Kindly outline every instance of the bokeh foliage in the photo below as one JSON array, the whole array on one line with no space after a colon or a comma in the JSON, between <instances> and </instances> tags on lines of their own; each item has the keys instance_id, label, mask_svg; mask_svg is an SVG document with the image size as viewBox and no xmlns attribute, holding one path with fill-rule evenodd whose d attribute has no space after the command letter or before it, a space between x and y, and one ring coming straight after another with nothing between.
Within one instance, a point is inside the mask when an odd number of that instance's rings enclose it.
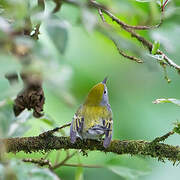
<instances>
[{"instance_id":1,"label":"bokeh foliage","mask_svg":"<svg viewBox=\"0 0 180 180\"><path fill-rule=\"evenodd\" d=\"M102 81L105 76L109 76L108 86L110 99L114 117L114 139L137 139L150 140L167 132L173 127L173 122L179 119L180 109L170 104L162 105L155 105L151 102L158 98L180 98L179 74L167 67L168 76L172 81L169 85L164 79L164 72L157 59L152 58L144 47L105 15L106 21L113 26L113 30L104 29L97 11L85 6L85 0L74 0L81 3L80 8L64 2L58 12L52 13L56 3L50 0L45 1L45 9L37 5L37 1L23 0L0 0L0 103L0 137L29 136L37 135L41 132L70 122L76 109L82 102L90 88L96 83ZM167 163L161 164L142 157L119 156L112 154L106 154L99 152L88 152L88 157L84 156L82 152L78 152L68 163L85 164L97 164L103 168L60 167L52 173L47 169L21 162L17 159L28 158L42 158L47 155L40 153L27 154L21 153L15 154L6 154L5 158L1 158L0 177L13 177L17 179L28 179L28 170L33 171L31 177L35 178L58 179L58 175L62 179L93 179L97 178L110 179L155 179L159 178L169 179L170 177L175 179L178 174L179 167L173 167ZM22 88L23 84L20 74L21 71L41 73L43 80L43 86L46 100L44 108L44 116L39 119L33 117L31 112L25 111L18 117L14 117L12 109L13 99ZM173 0L168 3L164 13L164 21L160 28L146 31L138 32L152 42L159 42L161 48L178 64L180 46L179 42L180 24L180 5L179 0ZM107 6L123 21L132 25L149 25L157 24L160 20L160 8L156 0L101 0L97 1ZM126 52L143 58L145 64L137 64L120 56L115 46L109 37L113 37L117 41L117 46ZM50 152L47 158L54 164L59 153L59 161L64 159L69 152L62 151ZM19 83L11 85L4 76L8 73L18 72ZM23 33L22 30L28 32L30 25L33 30L30 35L34 33L38 24L40 25L40 32L38 40ZM166 141L173 144L179 144L179 136L174 136ZM69 136L69 129L67 128L58 134ZM24 172L20 171L23 167ZM163 172L165 167L167 171Z\"/></svg>"}]
</instances>

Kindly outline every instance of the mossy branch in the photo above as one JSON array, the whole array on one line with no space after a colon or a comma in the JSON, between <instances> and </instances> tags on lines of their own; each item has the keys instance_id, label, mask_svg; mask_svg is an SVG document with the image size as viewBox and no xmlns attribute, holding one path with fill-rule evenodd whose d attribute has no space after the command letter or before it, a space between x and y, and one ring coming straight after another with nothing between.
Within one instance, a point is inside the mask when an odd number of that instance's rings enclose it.
<instances>
[{"instance_id":1,"label":"mossy branch","mask_svg":"<svg viewBox=\"0 0 180 180\"><path fill-rule=\"evenodd\" d=\"M38 135L40 136L30 137L24 137L10 138L0 139L0 143L1 143L5 146L6 152L11 152L16 153L22 151L26 153L30 153L39 151L46 152L51 150L68 149L75 149L88 150L92 151L96 150L104 152L111 152L122 155L120 154L140 155L153 157L163 161L166 159L173 162L173 163L178 162L180 161L180 147L157 142L151 142L140 140L113 140L108 148L106 150L103 146L103 141L89 140L85 140L83 141L79 139L78 138L75 144L72 144L69 137L58 137L51 134L51 135L46 136Z\"/></svg>"}]
</instances>

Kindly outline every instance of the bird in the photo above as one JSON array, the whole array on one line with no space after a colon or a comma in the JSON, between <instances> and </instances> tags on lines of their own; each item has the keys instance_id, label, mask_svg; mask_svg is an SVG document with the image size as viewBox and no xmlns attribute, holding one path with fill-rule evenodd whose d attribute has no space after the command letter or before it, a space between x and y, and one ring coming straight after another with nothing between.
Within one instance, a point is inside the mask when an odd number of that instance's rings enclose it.
<instances>
[{"instance_id":1,"label":"bird","mask_svg":"<svg viewBox=\"0 0 180 180\"><path fill-rule=\"evenodd\" d=\"M80 139L91 139L100 140L104 137L103 145L105 149L109 146L112 139L113 127L113 123L112 112L111 107L109 103L108 92L106 84L107 80L106 76L103 81L95 85L89 92L84 102L77 110L72 120L70 128L70 140L73 145L76 141L77 137L80 137Z\"/></svg>"}]
</instances>

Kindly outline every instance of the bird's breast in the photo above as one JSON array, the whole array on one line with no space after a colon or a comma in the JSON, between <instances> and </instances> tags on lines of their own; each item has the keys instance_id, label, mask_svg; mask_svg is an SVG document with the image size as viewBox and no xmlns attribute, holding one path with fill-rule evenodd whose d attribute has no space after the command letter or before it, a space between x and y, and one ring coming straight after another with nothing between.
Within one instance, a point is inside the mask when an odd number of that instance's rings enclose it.
<instances>
[{"instance_id":1,"label":"bird's breast","mask_svg":"<svg viewBox=\"0 0 180 180\"><path fill-rule=\"evenodd\" d=\"M107 118L109 114L107 107L103 106L87 106L86 108L85 106L83 113L82 111L83 118L84 116L84 121L83 130L84 132L88 130L90 128L96 125L102 125L102 120Z\"/></svg>"}]
</instances>

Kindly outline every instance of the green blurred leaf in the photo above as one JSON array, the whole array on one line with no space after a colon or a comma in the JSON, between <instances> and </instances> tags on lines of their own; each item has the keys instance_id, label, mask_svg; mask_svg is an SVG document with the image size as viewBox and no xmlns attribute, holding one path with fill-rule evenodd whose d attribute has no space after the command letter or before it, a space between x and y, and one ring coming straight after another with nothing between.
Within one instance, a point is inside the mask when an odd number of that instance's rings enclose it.
<instances>
[{"instance_id":1,"label":"green blurred leaf","mask_svg":"<svg viewBox=\"0 0 180 180\"><path fill-rule=\"evenodd\" d=\"M178 122L174 123L175 127L173 129L174 132L178 134L180 134L180 122L176 121Z\"/></svg>"},{"instance_id":2,"label":"green blurred leaf","mask_svg":"<svg viewBox=\"0 0 180 180\"><path fill-rule=\"evenodd\" d=\"M55 122L53 118L51 116L47 115L44 117L39 119L48 125L54 127L55 126Z\"/></svg>"},{"instance_id":3,"label":"green blurred leaf","mask_svg":"<svg viewBox=\"0 0 180 180\"><path fill-rule=\"evenodd\" d=\"M92 32L94 29L97 23L97 17L93 14L95 13L92 13L89 9L85 8L84 8L82 10L82 21L86 30L89 32Z\"/></svg>"},{"instance_id":4,"label":"green blurred leaf","mask_svg":"<svg viewBox=\"0 0 180 180\"><path fill-rule=\"evenodd\" d=\"M15 175L16 175L17 179L20 180L25 180L23 179L31 180L29 179L36 180L59 180L59 178L53 173L48 169L46 168L41 168L36 166L32 164L25 163L18 160L11 160L8 165L0 164L0 174L3 180L5 177L5 176L8 172L9 171Z\"/></svg>"},{"instance_id":5,"label":"green blurred leaf","mask_svg":"<svg viewBox=\"0 0 180 180\"><path fill-rule=\"evenodd\" d=\"M13 123L10 125L9 130L7 135L9 136L7 137L21 136L28 130L31 128L30 125L26 124L27 121L32 118L32 112L27 111L29 110L24 110L19 116L14 118Z\"/></svg>"},{"instance_id":6,"label":"green blurred leaf","mask_svg":"<svg viewBox=\"0 0 180 180\"><path fill-rule=\"evenodd\" d=\"M32 117L31 112L26 111L26 110L21 113L18 117L15 117L13 111L13 101L8 101L7 99L7 102L5 101L4 100L0 107L0 133L2 137L8 137L21 136L31 127L28 125L26 125L26 122Z\"/></svg>"},{"instance_id":7,"label":"green blurred leaf","mask_svg":"<svg viewBox=\"0 0 180 180\"><path fill-rule=\"evenodd\" d=\"M175 52L177 52L179 55L180 47L178 43L180 40L180 35L179 37L180 29L180 25L176 24L171 22L172 23L167 23L162 27L156 30L152 30L151 32L151 36L154 41L158 41L161 45L163 47L169 52L167 53L173 53L173 56L175 56ZM172 11L175 13L175 10Z\"/></svg>"},{"instance_id":8,"label":"green blurred leaf","mask_svg":"<svg viewBox=\"0 0 180 180\"><path fill-rule=\"evenodd\" d=\"M118 175L126 179L136 179L141 176L147 175L149 172L150 171L148 167L147 166L147 162L142 159L138 157L121 156L123 157L119 158L113 158L107 162L105 167L113 172Z\"/></svg>"},{"instance_id":9,"label":"green blurred leaf","mask_svg":"<svg viewBox=\"0 0 180 180\"><path fill-rule=\"evenodd\" d=\"M18 60L15 56L7 55L9 54L0 53L0 76L4 77L5 74L9 72L16 72L20 70L21 68L21 66Z\"/></svg>"},{"instance_id":10,"label":"green blurred leaf","mask_svg":"<svg viewBox=\"0 0 180 180\"><path fill-rule=\"evenodd\" d=\"M56 16L54 18L54 15L50 22L46 24L46 29L50 38L54 44L57 49L63 54L64 54L66 49L68 38L68 34L67 25L65 21L64 22L59 20Z\"/></svg>"},{"instance_id":11,"label":"green blurred leaf","mask_svg":"<svg viewBox=\"0 0 180 180\"><path fill-rule=\"evenodd\" d=\"M160 45L161 44L157 41L156 40L153 44L153 47L151 52L154 56L156 54L158 49L159 49Z\"/></svg>"},{"instance_id":12,"label":"green blurred leaf","mask_svg":"<svg viewBox=\"0 0 180 180\"><path fill-rule=\"evenodd\" d=\"M172 98L165 99L163 98L161 99L157 99L154 101L152 102L155 104L168 103L172 103L178 106L180 106L180 100Z\"/></svg>"},{"instance_id":13,"label":"green blurred leaf","mask_svg":"<svg viewBox=\"0 0 180 180\"><path fill-rule=\"evenodd\" d=\"M83 174L83 168L82 167L78 167L76 170L75 176L75 180L83 180L84 179Z\"/></svg>"},{"instance_id":14,"label":"green blurred leaf","mask_svg":"<svg viewBox=\"0 0 180 180\"><path fill-rule=\"evenodd\" d=\"M75 99L71 93L69 91L69 82L72 75L72 71L71 67L66 65L64 66L58 67L60 66L56 65L57 66L52 69L48 69L50 70L46 73L46 84L45 84L49 90L51 90L55 94L62 98L65 103L71 106L75 104Z\"/></svg>"},{"instance_id":15,"label":"green blurred leaf","mask_svg":"<svg viewBox=\"0 0 180 180\"><path fill-rule=\"evenodd\" d=\"M148 173L143 171L132 169L127 167L117 166L110 166L107 168L116 174L126 179L136 179L141 176L147 175Z\"/></svg>"},{"instance_id":16,"label":"green blurred leaf","mask_svg":"<svg viewBox=\"0 0 180 180\"><path fill-rule=\"evenodd\" d=\"M9 129L9 128L11 125L13 121L13 115L12 106L13 108L12 104L5 104L7 103L3 104L4 105L0 107L0 136L2 137L6 137L8 133Z\"/></svg>"}]
</instances>

